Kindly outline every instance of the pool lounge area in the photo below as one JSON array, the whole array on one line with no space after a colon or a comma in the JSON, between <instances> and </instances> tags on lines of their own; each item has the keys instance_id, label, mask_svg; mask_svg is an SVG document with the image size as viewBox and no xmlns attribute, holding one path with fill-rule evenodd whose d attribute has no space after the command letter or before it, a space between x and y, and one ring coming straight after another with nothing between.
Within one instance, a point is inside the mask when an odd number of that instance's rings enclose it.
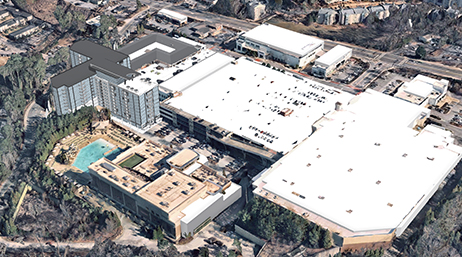
<instances>
[{"instance_id":1,"label":"pool lounge area","mask_svg":"<svg viewBox=\"0 0 462 257\"><path fill-rule=\"evenodd\" d=\"M107 141L103 139L98 139L80 150L72 166L76 167L84 172L88 172L88 166L92 163L104 157L108 158L110 160L114 160L120 153L124 151L123 149L119 148L115 148L115 146Z\"/></svg>"}]
</instances>

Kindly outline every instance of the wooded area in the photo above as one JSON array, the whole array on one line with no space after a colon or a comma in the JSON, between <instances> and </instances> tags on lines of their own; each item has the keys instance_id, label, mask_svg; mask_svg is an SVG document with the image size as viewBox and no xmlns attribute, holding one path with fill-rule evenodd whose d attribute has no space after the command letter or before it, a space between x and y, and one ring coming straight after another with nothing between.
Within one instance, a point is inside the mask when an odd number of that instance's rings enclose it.
<instances>
[{"instance_id":1,"label":"wooded area","mask_svg":"<svg viewBox=\"0 0 462 257\"><path fill-rule=\"evenodd\" d=\"M390 17L383 20L371 18L366 19L365 24L345 26L341 29L330 30L324 27L317 28L312 24L313 29L307 30L305 33L323 38L350 43L369 48L374 48L383 51L389 51L400 48L419 37L427 34L440 35L441 37L440 44L454 44L460 41L462 33L462 17L456 18L451 17L442 10L430 4L423 3L415 5L406 4L400 7L390 7ZM413 23L411 26L409 20Z\"/></svg>"},{"instance_id":2,"label":"wooded area","mask_svg":"<svg viewBox=\"0 0 462 257\"><path fill-rule=\"evenodd\" d=\"M237 224L255 235L268 240L275 234L280 237L296 243L302 242L310 248L330 248L332 245L332 241L330 232L313 223L309 222L305 219L291 211L264 199L257 197L251 200L239 214Z\"/></svg>"}]
</instances>

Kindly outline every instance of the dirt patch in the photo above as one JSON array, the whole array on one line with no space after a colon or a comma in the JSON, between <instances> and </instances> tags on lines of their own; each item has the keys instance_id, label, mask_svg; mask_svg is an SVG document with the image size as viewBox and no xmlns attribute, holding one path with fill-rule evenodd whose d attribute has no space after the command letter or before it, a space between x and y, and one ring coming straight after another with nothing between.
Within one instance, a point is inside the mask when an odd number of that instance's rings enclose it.
<instances>
[{"instance_id":1,"label":"dirt patch","mask_svg":"<svg viewBox=\"0 0 462 257\"><path fill-rule=\"evenodd\" d=\"M43 20L52 24L58 24L57 20L55 18L53 13L56 9L57 3L58 5L58 0L13 0L13 3L21 9L22 9L30 13L39 19Z\"/></svg>"},{"instance_id":2,"label":"dirt patch","mask_svg":"<svg viewBox=\"0 0 462 257\"><path fill-rule=\"evenodd\" d=\"M58 45L65 47L70 46L75 40L75 38L70 36L68 37L63 38L59 40L58 41Z\"/></svg>"},{"instance_id":3,"label":"dirt patch","mask_svg":"<svg viewBox=\"0 0 462 257\"><path fill-rule=\"evenodd\" d=\"M0 57L0 67L5 65L7 62L9 58L10 57Z\"/></svg>"},{"instance_id":4,"label":"dirt patch","mask_svg":"<svg viewBox=\"0 0 462 257\"><path fill-rule=\"evenodd\" d=\"M282 256L286 253L293 251L295 249L300 246L300 243L294 243L282 238L278 238L274 236L268 242L265 246L260 253L260 257L273 257Z\"/></svg>"}]
</instances>

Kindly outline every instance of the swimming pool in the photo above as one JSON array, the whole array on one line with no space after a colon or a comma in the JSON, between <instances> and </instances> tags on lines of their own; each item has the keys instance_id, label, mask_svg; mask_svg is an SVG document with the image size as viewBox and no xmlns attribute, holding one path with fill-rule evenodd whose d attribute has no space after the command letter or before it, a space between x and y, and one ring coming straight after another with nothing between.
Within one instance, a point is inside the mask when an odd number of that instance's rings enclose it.
<instances>
[{"instance_id":1,"label":"swimming pool","mask_svg":"<svg viewBox=\"0 0 462 257\"><path fill-rule=\"evenodd\" d=\"M85 172L88 172L88 166L92 163L97 161L105 156L104 154L116 146L110 143L103 139L99 139L85 147L81 149L78 155L73 164L73 166ZM107 154L106 157L109 157L113 159L122 151L118 148Z\"/></svg>"}]
</instances>

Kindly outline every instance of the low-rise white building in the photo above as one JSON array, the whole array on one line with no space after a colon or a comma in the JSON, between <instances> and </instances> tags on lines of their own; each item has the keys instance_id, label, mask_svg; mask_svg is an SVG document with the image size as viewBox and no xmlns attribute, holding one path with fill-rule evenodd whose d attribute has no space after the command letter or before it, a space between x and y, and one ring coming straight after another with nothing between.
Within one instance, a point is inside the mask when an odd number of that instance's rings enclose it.
<instances>
[{"instance_id":1,"label":"low-rise white building","mask_svg":"<svg viewBox=\"0 0 462 257\"><path fill-rule=\"evenodd\" d=\"M317 130L301 144L270 167L254 178L255 194L284 207L332 231L336 244L346 247L361 244L391 241L396 236L400 236L433 195L441 183L462 158L462 148L455 145L451 133L441 128L430 125L419 131L413 128L417 125L422 126L431 111L423 107L408 103L372 90L368 90L351 100L349 104L327 115L316 124Z\"/></svg>"},{"instance_id":2,"label":"low-rise white building","mask_svg":"<svg viewBox=\"0 0 462 257\"><path fill-rule=\"evenodd\" d=\"M248 15L250 19L255 20L259 20L265 13L266 5L257 1L252 1L247 4L248 11Z\"/></svg>"},{"instance_id":3,"label":"low-rise white building","mask_svg":"<svg viewBox=\"0 0 462 257\"><path fill-rule=\"evenodd\" d=\"M324 78L330 76L336 69L344 64L351 58L352 54L352 49L341 45L337 45L332 49L322 56L316 60L314 65L312 68L312 72L315 76Z\"/></svg>"},{"instance_id":4,"label":"low-rise white building","mask_svg":"<svg viewBox=\"0 0 462 257\"><path fill-rule=\"evenodd\" d=\"M167 9L162 9L158 11L157 15L161 17L166 18L179 24L179 25L183 25L187 23L188 19L188 17L184 15L177 12L172 11Z\"/></svg>"},{"instance_id":5,"label":"low-rise white building","mask_svg":"<svg viewBox=\"0 0 462 257\"><path fill-rule=\"evenodd\" d=\"M395 95L395 97L415 104L424 106L429 105L437 105L440 100L445 96L448 90L449 85L449 81L443 79L439 80L435 79L422 75L417 75L412 81L408 82L404 82Z\"/></svg>"},{"instance_id":6,"label":"low-rise white building","mask_svg":"<svg viewBox=\"0 0 462 257\"><path fill-rule=\"evenodd\" d=\"M324 41L299 33L273 25L267 24L263 24L239 36L237 41L235 51L243 53L249 52L254 52L258 58L272 59L284 63L288 64L294 67L303 67L305 66L314 59L316 54L324 49Z\"/></svg>"}]
</instances>

